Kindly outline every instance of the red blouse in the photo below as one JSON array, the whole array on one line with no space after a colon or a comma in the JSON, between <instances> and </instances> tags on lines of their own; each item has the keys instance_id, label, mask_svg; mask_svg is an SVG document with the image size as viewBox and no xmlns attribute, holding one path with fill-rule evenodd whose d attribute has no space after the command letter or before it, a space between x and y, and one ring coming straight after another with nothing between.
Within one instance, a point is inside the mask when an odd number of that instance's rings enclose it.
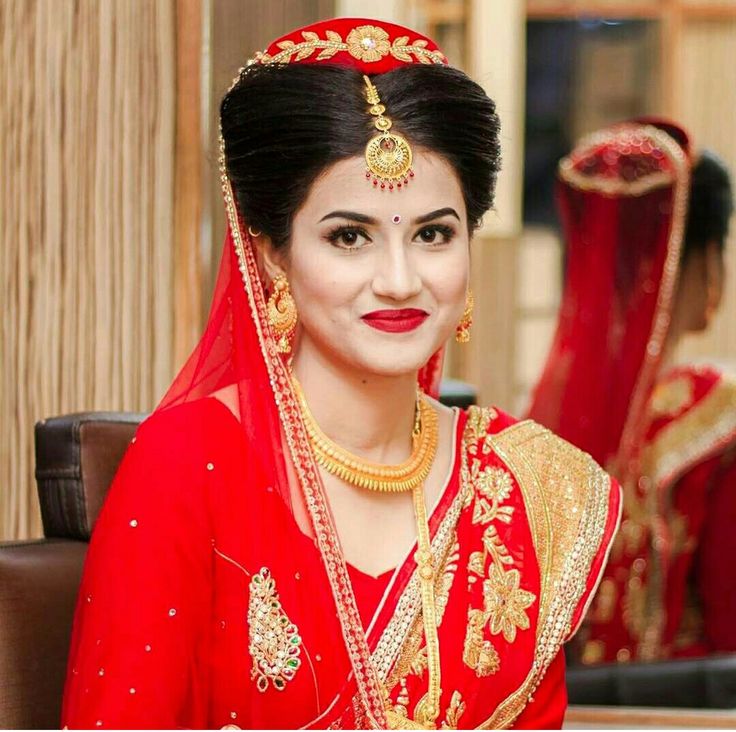
<instances>
[{"instance_id":1,"label":"red blouse","mask_svg":"<svg viewBox=\"0 0 736 732\"><path fill-rule=\"evenodd\" d=\"M319 554L295 525L278 535L273 527L284 527L282 498L260 478L259 456L250 449L239 423L218 400L207 398L157 412L141 426L123 461L94 530L80 591L63 708L63 725L88 728L295 728L354 727L366 723L355 715L355 687L339 674L337 647L343 640L326 634L325 613L335 612L329 597L314 594L322 571ZM618 488L589 458L531 422L518 423L494 409L458 413L455 467L429 522L433 553L439 566L435 588L442 678L440 724L458 728L485 726L560 727L566 703L562 645L576 630L600 575L617 524L620 501ZM373 579L352 568L348 569L377 675L384 687L390 723L411 727L414 707L428 690L416 565L411 551L397 571ZM283 690L258 688L251 619L263 610L253 584L259 576L274 581L279 606L292 625L301 665ZM267 563L272 542L286 542L288 564Z\"/></svg>"}]
</instances>

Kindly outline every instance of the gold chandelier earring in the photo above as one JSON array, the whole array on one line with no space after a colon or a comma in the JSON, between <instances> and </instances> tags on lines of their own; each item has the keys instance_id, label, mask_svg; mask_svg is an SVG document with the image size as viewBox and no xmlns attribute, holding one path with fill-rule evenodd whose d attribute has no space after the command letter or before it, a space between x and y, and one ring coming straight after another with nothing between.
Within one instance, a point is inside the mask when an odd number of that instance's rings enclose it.
<instances>
[{"instance_id":1,"label":"gold chandelier earring","mask_svg":"<svg viewBox=\"0 0 736 732\"><path fill-rule=\"evenodd\" d=\"M267 303L267 315L269 324L277 341L277 346L280 353L287 354L291 352L291 342L298 319L296 305L291 293L287 278L280 273L272 280L272 290Z\"/></svg>"},{"instance_id":2,"label":"gold chandelier earring","mask_svg":"<svg viewBox=\"0 0 736 732\"><path fill-rule=\"evenodd\" d=\"M473 320L474 297L472 291L468 290L466 298L465 308L461 319L456 328L455 340L459 343L469 343L471 335L470 332L472 326Z\"/></svg>"}]
</instances>

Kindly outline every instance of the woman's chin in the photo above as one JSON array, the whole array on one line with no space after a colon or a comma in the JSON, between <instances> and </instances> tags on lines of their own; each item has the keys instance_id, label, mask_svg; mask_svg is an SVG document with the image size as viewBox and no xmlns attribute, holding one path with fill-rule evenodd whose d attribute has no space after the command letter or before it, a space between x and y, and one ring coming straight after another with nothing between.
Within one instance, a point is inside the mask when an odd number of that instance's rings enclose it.
<instances>
[{"instance_id":1,"label":"woman's chin","mask_svg":"<svg viewBox=\"0 0 736 732\"><path fill-rule=\"evenodd\" d=\"M416 374L429 360L435 351L424 348L420 349L405 346L396 345L385 349L372 349L370 353L355 354L355 358L351 359L351 366L364 373L368 373L383 377L397 377L409 374Z\"/></svg>"}]
</instances>

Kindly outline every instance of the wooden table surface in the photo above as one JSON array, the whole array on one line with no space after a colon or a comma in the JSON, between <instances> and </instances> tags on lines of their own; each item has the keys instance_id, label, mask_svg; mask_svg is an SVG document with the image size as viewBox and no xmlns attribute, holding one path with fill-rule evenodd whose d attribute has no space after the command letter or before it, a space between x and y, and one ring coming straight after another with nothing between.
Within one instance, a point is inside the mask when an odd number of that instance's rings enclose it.
<instances>
[{"instance_id":1,"label":"wooden table surface","mask_svg":"<svg viewBox=\"0 0 736 732\"><path fill-rule=\"evenodd\" d=\"M572 705L568 708L563 729L620 729L627 728L640 729L644 728L653 729L689 728L736 729L736 710L707 710L684 708L608 707L604 706L578 706Z\"/></svg>"}]
</instances>

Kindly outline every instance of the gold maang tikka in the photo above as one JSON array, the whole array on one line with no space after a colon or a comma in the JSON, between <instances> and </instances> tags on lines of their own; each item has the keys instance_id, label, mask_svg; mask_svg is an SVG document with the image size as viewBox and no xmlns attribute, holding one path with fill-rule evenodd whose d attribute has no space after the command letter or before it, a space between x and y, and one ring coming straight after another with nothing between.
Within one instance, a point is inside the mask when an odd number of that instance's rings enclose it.
<instances>
[{"instance_id":1,"label":"gold maang tikka","mask_svg":"<svg viewBox=\"0 0 736 732\"><path fill-rule=\"evenodd\" d=\"M379 133L368 142L365 151L365 158L367 166L366 179L372 180L374 186L383 189L393 190L407 184L414 174L411 168L412 162L412 151L406 139L400 135L390 132L392 121L383 115L387 108L381 103L377 89L368 76L363 76L366 86L366 98L370 106L369 111L375 118L374 124Z\"/></svg>"}]
</instances>

